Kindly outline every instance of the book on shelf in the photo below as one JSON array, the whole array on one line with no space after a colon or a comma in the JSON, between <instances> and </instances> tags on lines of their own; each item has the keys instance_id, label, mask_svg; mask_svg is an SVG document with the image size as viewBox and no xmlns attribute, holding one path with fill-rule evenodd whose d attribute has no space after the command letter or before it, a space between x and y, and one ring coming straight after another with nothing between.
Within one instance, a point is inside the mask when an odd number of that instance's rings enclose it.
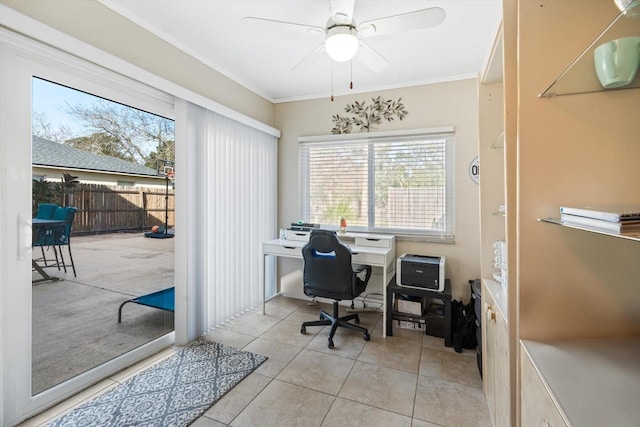
<instances>
[{"instance_id":1,"label":"book on shelf","mask_svg":"<svg viewBox=\"0 0 640 427\"><path fill-rule=\"evenodd\" d=\"M562 213L560 219L562 223L591 229L613 233L640 232L640 219L630 219L623 221L614 222L600 219Z\"/></svg>"},{"instance_id":2,"label":"book on shelf","mask_svg":"<svg viewBox=\"0 0 640 427\"><path fill-rule=\"evenodd\" d=\"M621 204L617 205L613 204L611 205L598 205L577 207L563 206L559 209L561 214L567 214L613 222L640 220L640 205L626 204Z\"/></svg>"}]
</instances>

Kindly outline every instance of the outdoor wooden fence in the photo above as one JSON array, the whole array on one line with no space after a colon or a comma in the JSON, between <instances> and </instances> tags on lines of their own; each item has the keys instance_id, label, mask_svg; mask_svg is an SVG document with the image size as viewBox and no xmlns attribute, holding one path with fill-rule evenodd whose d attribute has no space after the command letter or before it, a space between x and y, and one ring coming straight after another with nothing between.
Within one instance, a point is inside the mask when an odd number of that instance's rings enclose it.
<instances>
[{"instance_id":1,"label":"outdoor wooden fence","mask_svg":"<svg viewBox=\"0 0 640 427\"><path fill-rule=\"evenodd\" d=\"M170 186L167 197L164 188L109 186L97 184L79 184L69 199L68 206L73 206L78 209L75 216L73 226L73 234L87 234L125 231L146 230L155 225L165 225L165 198L167 203L168 221L168 226L172 228L175 224L175 204L174 191Z\"/></svg>"}]
</instances>

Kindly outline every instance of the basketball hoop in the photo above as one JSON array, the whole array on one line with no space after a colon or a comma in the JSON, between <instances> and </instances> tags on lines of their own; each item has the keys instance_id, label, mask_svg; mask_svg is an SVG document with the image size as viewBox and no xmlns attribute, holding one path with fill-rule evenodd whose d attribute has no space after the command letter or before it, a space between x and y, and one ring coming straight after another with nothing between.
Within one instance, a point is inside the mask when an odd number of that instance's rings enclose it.
<instances>
[{"instance_id":1,"label":"basketball hoop","mask_svg":"<svg viewBox=\"0 0 640 427\"><path fill-rule=\"evenodd\" d=\"M165 173L165 175L166 179L171 182L172 187L175 188L175 173L172 171Z\"/></svg>"},{"instance_id":2,"label":"basketball hoop","mask_svg":"<svg viewBox=\"0 0 640 427\"><path fill-rule=\"evenodd\" d=\"M156 162L156 174L159 175L165 175L166 178L170 173L172 175L171 179L173 179L174 168L175 164L174 161L161 159L157 159Z\"/></svg>"}]
</instances>

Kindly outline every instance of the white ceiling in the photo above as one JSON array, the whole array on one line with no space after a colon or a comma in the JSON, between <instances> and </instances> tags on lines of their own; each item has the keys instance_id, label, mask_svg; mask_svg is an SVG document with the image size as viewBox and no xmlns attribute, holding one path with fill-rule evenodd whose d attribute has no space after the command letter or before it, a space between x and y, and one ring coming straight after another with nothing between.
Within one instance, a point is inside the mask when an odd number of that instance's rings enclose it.
<instances>
[{"instance_id":1,"label":"white ceiling","mask_svg":"<svg viewBox=\"0 0 640 427\"><path fill-rule=\"evenodd\" d=\"M474 77L480 73L488 59L501 19L501 0L355 0L354 19L360 22L437 6L447 11L445 21L437 27L369 37L365 41L391 63L383 72L373 72L360 63L357 54L350 68L349 63L333 63L333 88L332 87L332 62L325 53L314 64L292 68L325 39L318 33L301 34L268 30L241 20L249 16L307 24L324 28L330 14L330 0L100 0L103 4L249 89L273 102L328 97L332 91L336 95L365 92ZM348 89L351 79L354 86L353 90Z\"/></svg>"}]
</instances>

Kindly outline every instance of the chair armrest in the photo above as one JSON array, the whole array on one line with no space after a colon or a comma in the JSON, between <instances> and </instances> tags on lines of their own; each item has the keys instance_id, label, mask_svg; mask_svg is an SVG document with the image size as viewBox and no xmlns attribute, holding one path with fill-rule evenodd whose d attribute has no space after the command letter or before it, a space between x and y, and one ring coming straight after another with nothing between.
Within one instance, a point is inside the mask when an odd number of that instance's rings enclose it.
<instances>
[{"instance_id":1,"label":"chair armrest","mask_svg":"<svg viewBox=\"0 0 640 427\"><path fill-rule=\"evenodd\" d=\"M353 269L354 273L358 274L368 269L371 270L371 266L367 265L357 265L353 267Z\"/></svg>"},{"instance_id":2,"label":"chair armrest","mask_svg":"<svg viewBox=\"0 0 640 427\"><path fill-rule=\"evenodd\" d=\"M372 271L372 267L369 265L358 265L353 267L353 276L356 281L359 279L363 285L364 283L365 287L371 277ZM362 280L358 275L364 272L366 272L365 276Z\"/></svg>"}]
</instances>

